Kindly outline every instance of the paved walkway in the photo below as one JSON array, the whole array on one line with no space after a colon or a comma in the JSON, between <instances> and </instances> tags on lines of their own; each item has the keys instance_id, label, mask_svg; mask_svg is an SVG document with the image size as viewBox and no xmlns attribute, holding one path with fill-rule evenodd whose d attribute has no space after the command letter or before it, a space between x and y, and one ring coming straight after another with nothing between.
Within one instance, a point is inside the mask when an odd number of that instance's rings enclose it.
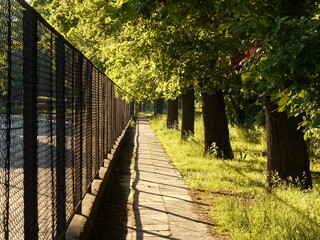
<instances>
[{"instance_id":1,"label":"paved walkway","mask_svg":"<svg viewBox=\"0 0 320 240\"><path fill-rule=\"evenodd\" d=\"M202 240L215 239L208 231L207 227L213 227L209 224L198 220L198 216L192 212L192 205L197 203L192 201L189 195L187 186L176 169L168 162L168 158L154 133L151 129L147 119L140 116L137 121L136 144L135 177L133 181L133 185L134 195L131 204L133 208L134 212L128 222L129 227L128 231L127 240L151 240L161 239Z\"/></svg>"}]
</instances>

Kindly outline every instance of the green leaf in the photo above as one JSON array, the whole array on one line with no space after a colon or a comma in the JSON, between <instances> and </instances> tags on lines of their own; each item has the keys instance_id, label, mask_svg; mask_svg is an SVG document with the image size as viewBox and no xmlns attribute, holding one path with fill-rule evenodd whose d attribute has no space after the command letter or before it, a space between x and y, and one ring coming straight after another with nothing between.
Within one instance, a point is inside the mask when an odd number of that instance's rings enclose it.
<instances>
[{"instance_id":1,"label":"green leaf","mask_svg":"<svg viewBox=\"0 0 320 240\"><path fill-rule=\"evenodd\" d=\"M279 19L277 19L276 22L275 31L276 33L279 32L279 31L281 28L282 21Z\"/></svg>"},{"instance_id":2,"label":"green leaf","mask_svg":"<svg viewBox=\"0 0 320 240\"><path fill-rule=\"evenodd\" d=\"M261 24L265 27L269 27L270 25L270 24L267 18L266 17L262 17L260 20L260 24Z\"/></svg>"},{"instance_id":3,"label":"green leaf","mask_svg":"<svg viewBox=\"0 0 320 240\"><path fill-rule=\"evenodd\" d=\"M318 115L316 115L315 119L313 119L312 123L312 127L315 128L319 128L320 126L320 116Z\"/></svg>"},{"instance_id":4,"label":"green leaf","mask_svg":"<svg viewBox=\"0 0 320 240\"><path fill-rule=\"evenodd\" d=\"M170 13L170 16L173 21L174 22L178 24L180 24L182 21L182 16L181 15L176 13L172 13L171 15Z\"/></svg>"},{"instance_id":5,"label":"green leaf","mask_svg":"<svg viewBox=\"0 0 320 240\"><path fill-rule=\"evenodd\" d=\"M162 10L160 13L160 15L159 19L162 21L166 19L168 15L168 11L165 9L166 10Z\"/></svg>"}]
</instances>

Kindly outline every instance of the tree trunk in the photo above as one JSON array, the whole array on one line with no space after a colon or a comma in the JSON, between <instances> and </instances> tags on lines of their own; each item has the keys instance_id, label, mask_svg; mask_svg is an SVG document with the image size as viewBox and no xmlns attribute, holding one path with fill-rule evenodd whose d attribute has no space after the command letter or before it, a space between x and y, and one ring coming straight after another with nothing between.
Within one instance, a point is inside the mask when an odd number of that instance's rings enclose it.
<instances>
[{"instance_id":1,"label":"tree trunk","mask_svg":"<svg viewBox=\"0 0 320 240\"><path fill-rule=\"evenodd\" d=\"M142 110L143 108L143 112L146 112L147 108L146 109L147 103L145 100L143 103Z\"/></svg>"},{"instance_id":2,"label":"tree trunk","mask_svg":"<svg viewBox=\"0 0 320 240\"><path fill-rule=\"evenodd\" d=\"M270 97L267 97L265 102L266 116L267 140L267 156L268 176L267 180L270 187L276 183L274 178L275 174L282 180L296 184L301 186L302 189L312 188L312 182L309 163L309 160L306 143L303 138L303 134L301 130L297 130L298 124L303 121L301 116L288 118L286 112L276 112L277 107L273 102L272 104Z\"/></svg>"},{"instance_id":3,"label":"tree trunk","mask_svg":"<svg viewBox=\"0 0 320 240\"><path fill-rule=\"evenodd\" d=\"M163 99L156 99L154 102L154 116L156 116L163 113Z\"/></svg>"},{"instance_id":4,"label":"tree trunk","mask_svg":"<svg viewBox=\"0 0 320 240\"><path fill-rule=\"evenodd\" d=\"M194 125L195 109L194 102L195 100L194 89L192 88L188 89L187 89L186 93L182 94L182 103L183 101L182 110L182 130L181 128L182 139L187 139L189 136L194 134Z\"/></svg>"},{"instance_id":5,"label":"tree trunk","mask_svg":"<svg viewBox=\"0 0 320 240\"><path fill-rule=\"evenodd\" d=\"M135 109L134 111L135 105L134 101L133 100L130 104L130 115L133 117L135 114Z\"/></svg>"},{"instance_id":6,"label":"tree trunk","mask_svg":"<svg viewBox=\"0 0 320 240\"><path fill-rule=\"evenodd\" d=\"M227 121L226 116L224 99L222 90L218 90L216 93L212 94L202 93L202 107L203 111L204 131L204 138L205 152L209 152L213 143L215 143L217 153L218 157L228 158L229 159L233 159L234 156L232 151L230 142L229 137L229 133Z\"/></svg>"},{"instance_id":7,"label":"tree trunk","mask_svg":"<svg viewBox=\"0 0 320 240\"><path fill-rule=\"evenodd\" d=\"M138 112L142 112L142 102L139 102L138 105Z\"/></svg>"},{"instance_id":8,"label":"tree trunk","mask_svg":"<svg viewBox=\"0 0 320 240\"><path fill-rule=\"evenodd\" d=\"M178 101L177 99L173 100L169 100L171 99L167 100L167 128L177 128L178 126Z\"/></svg>"},{"instance_id":9,"label":"tree trunk","mask_svg":"<svg viewBox=\"0 0 320 240\"><path fill-rule=\"evenodd\" d=\"M245 124L245 111L243 109L242 110L240 106L234 106L235 119L238 126L244 126Z\"/></svg>"}]
</instances>

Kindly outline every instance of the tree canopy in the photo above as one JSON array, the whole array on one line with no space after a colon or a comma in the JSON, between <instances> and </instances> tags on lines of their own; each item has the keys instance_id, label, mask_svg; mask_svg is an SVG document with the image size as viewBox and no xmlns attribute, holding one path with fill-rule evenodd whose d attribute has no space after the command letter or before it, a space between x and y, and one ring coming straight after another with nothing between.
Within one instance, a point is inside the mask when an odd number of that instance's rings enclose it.
<instances>
[{"instance_id":1,"label":"tree canopy","mask_svg":"<svg viewBox=\"0 0 320 240\"><path fill-rule=\"evenodd\" d=\"M312 0L290 1L286 0L276 1L226 0L220 1L198 0L177 1L151 0L121 0L107 1L97 0L93 1L85 0L51 1L33 0L32 4L38 8L50 21L56 27L71 41L77 45L89 58L101 68L117 83L126 89L135 100L150 99L162 96L173 98L181 93L182 89L191 85L202 88L202 91L213 91L221 89L239 98L256 96L260 97L269 93L279 106L279 111L285 111L290 115L305 114L303 125L309 128L308 134L314 133L320 125L319 96L319 34L319 4ZM234 65L232 61L238 54L240 61ZM241 76L241 82L236 76Z\"/></svg>"}]
</instances>

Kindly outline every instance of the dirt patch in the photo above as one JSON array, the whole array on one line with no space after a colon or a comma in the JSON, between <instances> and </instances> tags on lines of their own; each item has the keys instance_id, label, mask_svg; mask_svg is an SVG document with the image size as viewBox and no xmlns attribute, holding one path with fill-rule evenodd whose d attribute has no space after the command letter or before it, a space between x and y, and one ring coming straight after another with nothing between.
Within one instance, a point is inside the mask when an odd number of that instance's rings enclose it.
<instances>
[{"instance_id":1,"label":"dirt patch","mask_svg":"<svg viewBox=\"0 0 320 240\"><path fill-rule=\"evenodd\" d=\"M197 190L189 189L189 193L191 198L195 202L202 203L200 204L193 204L193 211L197 214L200 221L208 223L213 226L218 226L218 222L213 219L210 216L211 207L212 203L211 200L206 197L206 193ZM217 233L214 227L212 227L208 226L208 232L217 239L228 239L229 236L225 234L223 235Z\"/></svg>"}]
</instances>

